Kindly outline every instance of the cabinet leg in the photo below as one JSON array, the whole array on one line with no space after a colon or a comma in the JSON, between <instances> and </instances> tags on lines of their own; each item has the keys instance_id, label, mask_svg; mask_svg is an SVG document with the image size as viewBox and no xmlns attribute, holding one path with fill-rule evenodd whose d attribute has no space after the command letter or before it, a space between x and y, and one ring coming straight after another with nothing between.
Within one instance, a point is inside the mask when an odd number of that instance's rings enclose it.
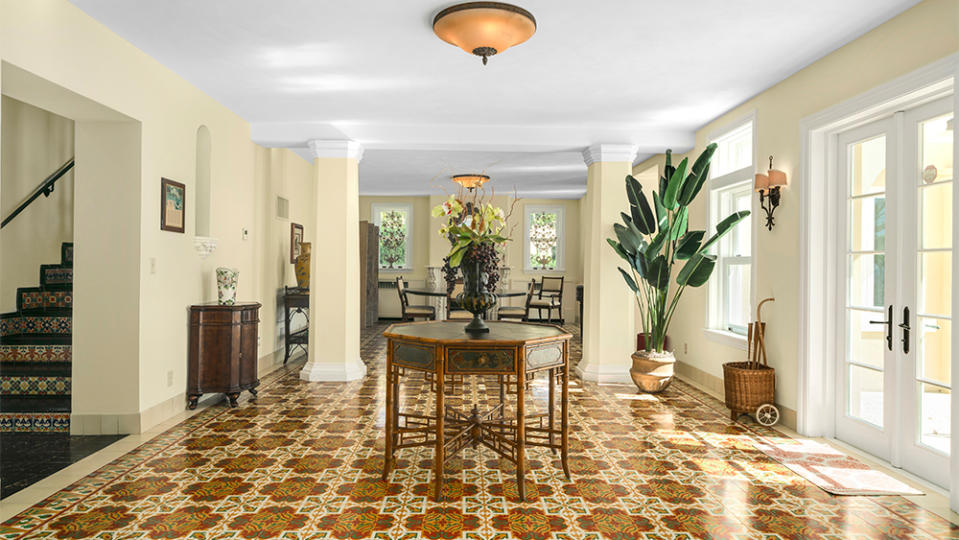
<instances>
[{"instance_id":1,"label":"cabinet leg","mask_svg":"<svg viewBox=\"0 0 959 540\"><path fill-rule=\"evenodd\" d=\"M189 395L188 398L188 409L193 410L195 410L197 406L199 397L202 396L199 394L195 394L193 395Z\"/></svg>"},{"instance_id":2,"label":"cabinet leg","mask_svg":"<svg viewBox=\"0 0 959 540\"><path fill-rule=\"evenodd\" d=\"M236 408L238 405L237 400L239 396L239 392L232 392L226 394L229 400L230 406L232 408Z\"/></svg>"}]
</instances>

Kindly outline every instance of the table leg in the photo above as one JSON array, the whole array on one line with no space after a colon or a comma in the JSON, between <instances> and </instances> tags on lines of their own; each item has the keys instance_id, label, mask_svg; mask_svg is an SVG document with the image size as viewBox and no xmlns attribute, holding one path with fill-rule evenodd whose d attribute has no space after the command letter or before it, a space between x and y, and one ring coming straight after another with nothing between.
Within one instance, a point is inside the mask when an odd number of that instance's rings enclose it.
<instances>
[{"instance_id":1,"label":"table leg","mask_svg":"<svg viewBox=\"0 0 959 540\"><path fill-rule=\"evenodd\" d=\"M445 375L443 367L443 362L436 362L437 367L436 376L436 435L435 433L436 444L434 454L434 498L437 503L443 500L442 493L443 481L444 457L444 383Z\"/></svg>"},{"instance_id":2,"label":"table leg","mask_svg":"<svg viewBox=\"0 0 959 540\"><path fill-rule=\"evenodd\" d=\"M548 369L548 383L549 387L548 392L548 417L549 443L551 446L551 450L554 455L558 452L554 446L555 442L554 438L555 418L555 382L556 377L555 368Z\"/></svg>"},{"instance_id":3,"label":"table leg","mask_svg":"<svg viewBox=\"0 0 959 540\"><path fill-rule=\"evenodd\" d=\"M525 502L525 397L525 373L523 369L519 369L517 377L517 406L516 419L517 423L516 436L516 474L517 490L520 501Z\"/></svg>"},{"instance_id":4,"label":"table leg","mask_svg":"<svg viewBox=\"0 0 959 540\"><path fill-rule=\"evenodd\" d=\"M569 414L568 408L569 398L568 386L569 380L569 343L567 340L564 344L562 375L561 400L561 460L564 472L568 480L571 480L568 462L568 454L569 438L568 434Z\"/></svg>"},{"instance_id":5,"label":"table leg","mask_svg":"<svg viewBox=\"0 0 959 540\"><path fill-rule=\"evenodd\" d=\"M386 434L385 441L384 463L382 475L383 481L386 481L390 473L392 467L394 430L394 402L396 398L394 391L393 379L397 376L393 371L392 360L392 344L388 342L387 353L386 368L387 382L386 380L385 427Z\"/></svg>"}]
</instances>

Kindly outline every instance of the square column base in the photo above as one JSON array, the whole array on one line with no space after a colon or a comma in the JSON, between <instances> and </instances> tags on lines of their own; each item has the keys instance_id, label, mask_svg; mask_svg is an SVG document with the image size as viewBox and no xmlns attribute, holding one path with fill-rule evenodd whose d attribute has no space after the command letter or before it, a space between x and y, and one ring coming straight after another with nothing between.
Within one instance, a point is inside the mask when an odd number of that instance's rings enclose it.
<instances>
[{"instance_id":1,"label":"square column base","mask_svg":"<svg viewBox=\"0 0 959 540\"><path fill-rule=\"evenodd\" d=\"M583 358L575 368L575 373L584 380L604 384L634 384L629 373L630 364L621 364L609 362L604 363L596 362L591 362L588 358Z\"/></svg>"},{"instance_id":2,"label":"square column base","mask_svg":"<svg viewBox=\"0 0 959 540\"><path fill-rule=\"evenodd\" d=\"M299 376L301 380L313 382L320 381L342 382L360 379L366 376L367 370L366 366L359 357L353 360L344 362L323 362L309 361L301 370Z\"/></svg>"}]
</instances>

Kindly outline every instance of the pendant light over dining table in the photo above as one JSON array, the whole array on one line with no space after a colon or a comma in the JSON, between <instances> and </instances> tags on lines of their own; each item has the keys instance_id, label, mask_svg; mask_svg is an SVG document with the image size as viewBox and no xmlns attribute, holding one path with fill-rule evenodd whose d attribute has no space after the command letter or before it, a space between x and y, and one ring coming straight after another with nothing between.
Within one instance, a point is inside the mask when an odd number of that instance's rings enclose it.
<instances>
[{"instance_id":1,"label":"pendant light over dining table","mask_svg":"<svg viewBox=\"0 0 959 540\"><path fill-rule=\"evenodd\" d=\"M439 12L433 20L433 32L441 39L460 48L469 53L482 57L483 64L487 65L488 57L502 52L511 47L527 41L536 31L536 21L532 14L524 9L511 4L496 2L468 2L449 7Z\"/></svg>"}]
</instances>

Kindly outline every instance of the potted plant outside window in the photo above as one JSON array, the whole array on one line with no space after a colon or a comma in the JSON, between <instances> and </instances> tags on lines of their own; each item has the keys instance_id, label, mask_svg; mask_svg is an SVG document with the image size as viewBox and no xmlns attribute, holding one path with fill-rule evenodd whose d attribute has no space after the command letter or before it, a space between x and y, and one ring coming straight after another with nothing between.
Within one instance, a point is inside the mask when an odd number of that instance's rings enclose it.
<instances>
[{"instance_id":1,"label":"potted plant outside window","mask_svg":"<svg viewBox=\"0 0 959 540\"><path fill-rule=\"evenodd\" d=\"M606 240L626 262L628 269L618 268L628 286L633 291L641 319L644 347L632 354L631 378L641 391L656 392L664 390L672 380L675 360L673 352L665 349L667 331L686 287L700 287L707 282L715 266L716 256L709 253L709 249L748 215L748 211L735 212L718 223L714 234L707 238L705 230L688 230L689 206L702 189L708 177L710 162L717 144L709 144L690 167L686 158L673 168L671 151L667 150L663 176L659 180L658 191L652 191L652 203L646 195L640 182L628 174L625 182L629 204L628 213L621 211L622 223L614 224L615 239ZM682 266L674 275L674 266Z\"/></svg>"}]
</instances>

